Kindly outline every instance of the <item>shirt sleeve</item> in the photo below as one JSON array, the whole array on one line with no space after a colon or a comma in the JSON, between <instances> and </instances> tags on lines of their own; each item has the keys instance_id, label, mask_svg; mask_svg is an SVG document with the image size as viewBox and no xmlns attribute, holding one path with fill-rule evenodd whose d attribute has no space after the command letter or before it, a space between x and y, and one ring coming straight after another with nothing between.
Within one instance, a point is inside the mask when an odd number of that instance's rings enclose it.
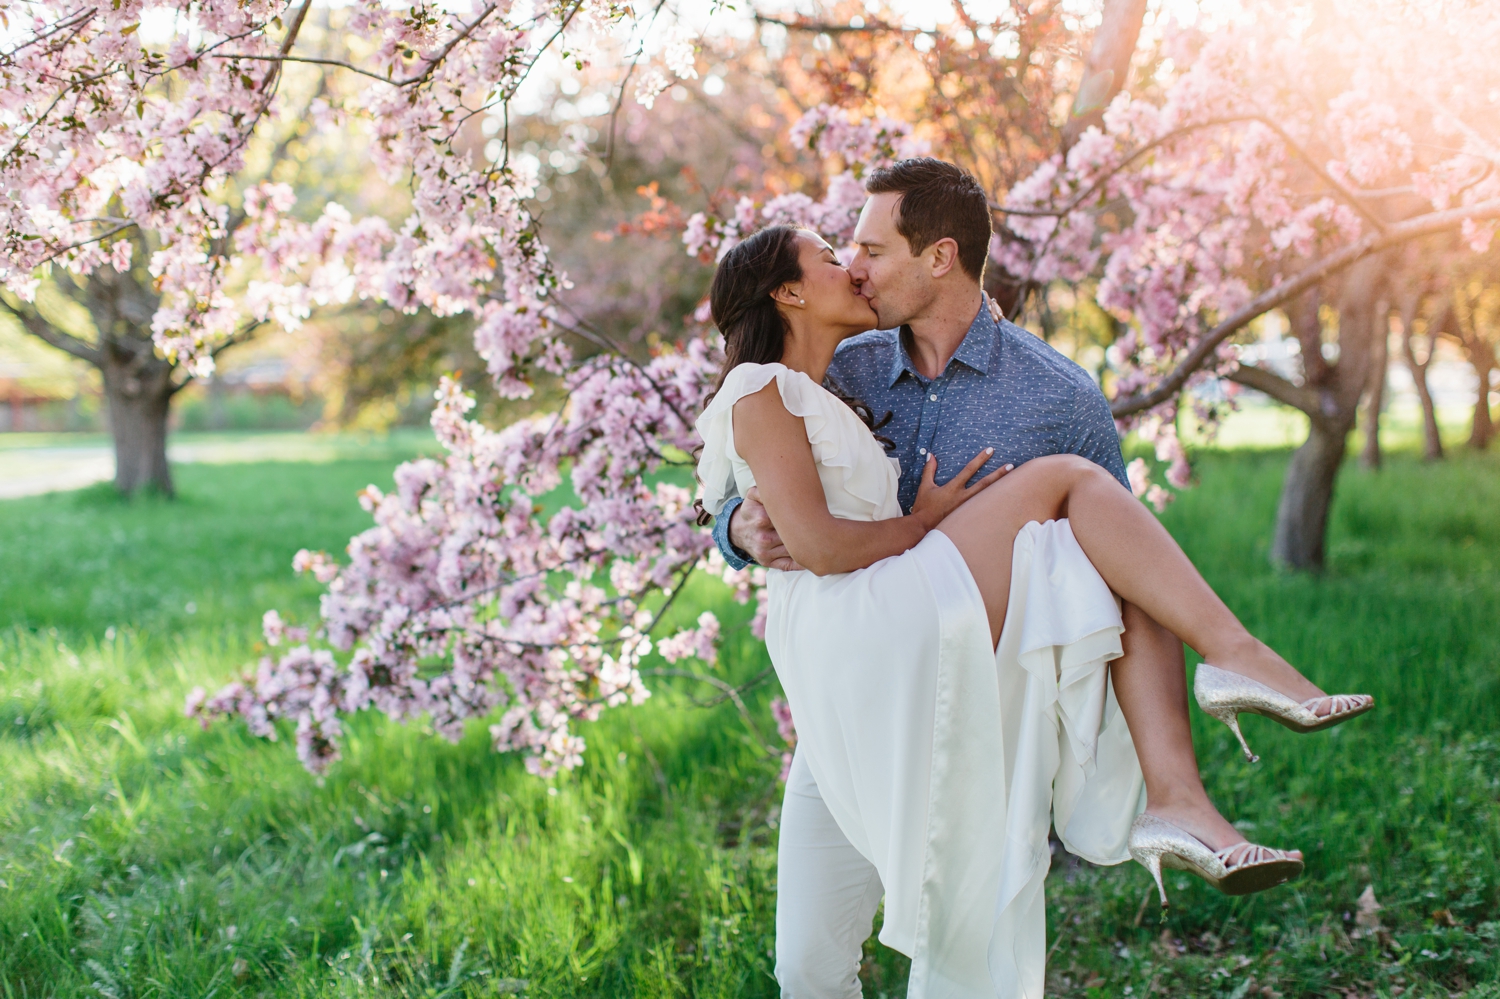
<instances>
[{"instance_id":1,"label":"shirt sleeve","mask_svg":"<svg viewBox=\"0 0 1500 999\"><path fill-rule=\"evenodd\" d=\"M743 498L735 496L728 499L715 519L712 533L717 546L729 566L737 571L756 564L749 554L735 547L729 539L729 531L732 515L743 502Z\"/></svg>"},{"instance_id":2,"label":"shirt sleeve","mask_svg":"<svg viewBox=\"0 0 1500 999\"><path fill-rule=\"evenodd\" d=\"M1129 482L1125 469L1118 431L1107 401L1102 392L1091 383L1081 390L1072 435L1065 452L1087 458L1109 471L1128 490Z\"/></svg>"}]
</instances>

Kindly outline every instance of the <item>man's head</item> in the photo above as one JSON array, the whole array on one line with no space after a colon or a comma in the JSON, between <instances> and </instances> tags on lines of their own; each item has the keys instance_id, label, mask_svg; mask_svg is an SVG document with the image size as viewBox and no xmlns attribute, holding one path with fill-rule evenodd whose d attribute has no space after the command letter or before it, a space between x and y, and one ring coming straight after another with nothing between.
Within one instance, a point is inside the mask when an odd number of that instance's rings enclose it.
<instances>
[{"instance_id":1,"label":"man's head","mask_svg":"<svg viewBox=\"0 0 1500 999\"><path fill-rule=\"evenodd\" d=\"M986 194L973 176L954 164L928 157L903 160L870 173L865 186L869 195L853 235L858 251L849 271L878 315L882 328L900 326L919 316L934 302L949 293L967 293L980 288L992 234L991 215Z\"/></svg>"}]
</instances>

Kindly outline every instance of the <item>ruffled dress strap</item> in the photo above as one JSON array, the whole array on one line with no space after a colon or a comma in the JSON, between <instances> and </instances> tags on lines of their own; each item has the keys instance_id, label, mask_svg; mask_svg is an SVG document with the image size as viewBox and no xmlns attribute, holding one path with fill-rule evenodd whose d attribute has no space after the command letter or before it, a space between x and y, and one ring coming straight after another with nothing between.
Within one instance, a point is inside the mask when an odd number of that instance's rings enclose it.
<instances>
[{"instance_id":1,"label":"ruffled dress strap","mask_svg":"<svg viewBox=\"0 0 1500 999\"><path fill-rule=\"evenodd\" d=\"M726 375L720 388L695 422L695 427L704 445L698 461L697 474L703 486L703 506L710 514L717 516L727 500L739 494L734 465L738 456L733 444L733 407L740 399L759 391L780 373L789 371L782 363L762 364L747 363L738 365Z\"/></svg>"},{"instance_id":2,"label":"ruffled dress strap","mask_svg":"<svg viewBox=\"0 0 1500 999\"><path fill-rule=\"evenodd\" d=\"M736 476L737 466L745 466L734 446L733 407L740 399L759 391L775 379L787 411L802 419L834 514L872 520L900 514L896 499L896 476L873 434L845 404L805 374L778 363L764 364L744 363L730 370L719 390L694 425L705 445L699 457L698 476L703 485L703 506L710 514L717 515L727 500L739 494L742 476Z\"/></svg>"}]
</instances>

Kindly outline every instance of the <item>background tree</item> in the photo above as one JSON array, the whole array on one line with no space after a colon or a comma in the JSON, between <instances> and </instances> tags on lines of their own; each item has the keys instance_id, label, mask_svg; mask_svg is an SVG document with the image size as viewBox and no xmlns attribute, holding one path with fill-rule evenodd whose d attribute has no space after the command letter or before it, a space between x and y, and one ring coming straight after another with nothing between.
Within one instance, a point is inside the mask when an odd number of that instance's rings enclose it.
<instances>
[{"instance_id":1,"label":"background tree","mask_svg":"<svg viewBox=\"0 0 1500 999\"><path fill-rule=\"evenodd\" d=\"M69 303L83 307L87 319L79 323L79 317L45 313L35 304L0 297L0 305L17 320L21 328L47 343L94 366L101 375L115 454L115 487L125 494L149 486L171 495L172 481L166 455L166 432L169 407L174 396L193 380L179 371L179 365L157 355L149 332L159 299L133 240L120 240L115 262L85 278L62 270L49 284L54 306ZM214 349L215 356L244 337L228 339Z\"/></svg>"},{"instance_id":2,"label":"background tree","mask_svg":"<svg viewBox=\"0 0 1500 999\"><path fill-rule=\"evenodd\" d=\"M1461 232L1470 253L1485 248L1498 207L1490 138L1496 133L1495 109L1467 88L1494 72L1474 60L1473 41L1500 30L1482 5L1458 2L1423 7L1416 19L1406 5L1333 4L1263 3L1210 34L1183 32L1171 43L1176 72L1155 100L1117 100L1105 115L1105 128L1013 189L1007 205L1034 250L1012 266L1052 280L1100 275L1099 301L1132 327L1115 349L1120 371L1113 411L1127 422L1151 415L1147 433L1171 427L1182 392L1216 374L1256 389L1309 415L1309 437L1288 466L1271 557L1296 569L1320 566L1332 487L1386 327L1377 305L1397 263L1389 250L1438 233ZM1231 339L1269 309L1282 309L1301 347L1302 377L1292 380L1238 361ZM1416 88L1396 83L1409 73L1427 75ZM1216 417L1215 407L1198 404L1201 416ZM1168 432L1166 456L1181 448Z\"/></svg>"},{"instance_id":3,"label":"background tree","mask_svg":"<svg viewBox=\"0 0 1500 999\"><path fill-rule=\"evenodd\" d=\"M856 94L822 87L857 119L896 107L935 152L971 167L986 183L1019 177L995 195L1002 228L995 247L996 293L1014 315L1025 302L1046 335L1057 289L1106 308L1105 339L1117 337L1104 380L1117 418L1155 444L1173 485L1186 485L1191 473L1176 431L1178 409L1187 402L1212 426L1226 407L1193 391L1216 377L1254 388L1309 415L1309 437L1289 464L1271 555L1292 568L1319 568L1332 490L1361 401L1382 363L1385 314L1378 303L1399 276L1395 249L1440 233L1460 233L1465 254L1483 249L1500 206L1492 156L1496 112L1472 82L1494 78L1472 41L1498 31L1483 5L1457 1L1426 8L1415 22L1404 4L1266 2L1228 11L1212 31L1177 27L1157 34L1135 58L1136 79L1069 145L1079 114L1051 117L1066 83L1117 77L1093 66L1137 28L1134 5L1107 4L1099 29L1111 34L1084 56L1084 33L1056 6L1006 10L988 32L1026 26L1029 38L1047 38L1048 16L1072 44L1040 45L1023 60L1045 70L1033 79L980 34L966 11L937 32L894 31L883 21L841 27L837 19L760 19L810 37L840 78L862 80L861 65L879 66ZM849 141L850 129L894 126L845 124L824 108L792 137L829 161L822 198L798 202L771 179L744 202L720 195L686 233L690 249L714 256L754 221L786 216L844 236L862 144ZM1301 375L1289 378L1239 361L1235 342L1259 316L1281 310L1300 348ZM991 81L1003 81L1049 124L1025 129L1030 144L986 144L983 135L1007 135L1008 116ZM821 64L787 46L780 54L785 76L818 79L800 67ZM1377 72L1368 54L1399 50L1397 67L1383 56ZM911 87L915 63L931 85ZM954 107L961 122L945 126L941 115ZM852 151L854 172L836 161ZM1396 81L1421 78L1417 89Z\"/></svg>"},{"instance_id":4,"label":"background tree","mask_svg":"<svg viewBox=\"0 0 1500 999\"><path fill-rule=\"evenodd\" d=\"M0 296L0 307L31 334L100 370L115 455L115 486L123 494L150 487L170 496L173 488L166 447L171 407L179 392L211 371L222 353L253 338L264 326L264 317L244 315L194 347L193 354L159 349L159 322L164 318L163 291L172 287L170 244L138 218L142 205L131 206L126 183L132 168L107 160L90 176L63 142L36 134L54 124L63 128L78 116L66 112L67 89L43 115L34 102L23 102L22 127L6 128L4 160L12 184L36 170L54 168L53 183L75 186L55 189L70 208L96 207L98 216L76 224L66 236L31 224L9 235L25 247L6 272L10 293ZM357 153L363 137L325 114L330 99L328 74L315 70L288 77L276 67L243 86L269 101L288 101L293 109L286 121L268 120L260 130L245 130L237 146L213 150L225 160L214 168L193 213L205 227L199 252L221 293L244 295L254 269L236 265L232 252L237 233L245 221L244 192L271 181L294 184L309 194L400 205L400 192L371 192ZM189 123L173 118L179 97L165 68L177 52L175 35L148 24L146 40L135 30L127 38L138 41L134 55L143 71L138 123L160 113L160 124L179 143ZM6 81L18 81L37 67L29 61L45 43L56 53L68 31L86 31L92 19L86 5L72 8L36 45L22 45L0 58ZM300 36L326 58L343 54L326 10L308 20L303 9L289 37ZM22 206L35 202L37 193L18 186L9 190ZM113 72L123 72L128 60L116 51ZM72 72L96 63L104 53L95 52ZM192 309L212 313L199 297ZM17 84L18 98L34 85ZM40 301L28 300L45 287Z\"/></svg>"},{"instance_id":5,"label":"background tree","mask_svg":"<svg viewBox=\"0 0 1500 999\"><path fill-rule=\"evenodd\" d=\"M1450 299L1437 329L1461 346L1475 374L1477 395L1471 419L1469 447L1484 451L1495 437L1496 427L1489 397L1498 389L1496 373L1500 365L1500 284L1496 280L1496 255L1492 252L1464 268L1458 268L1452 273Z\"/></svg>"},{"instance_id":6,"label":"background tree","mask_svg":"<svg viewBox=\"0 0 1500 999\"><path fill-rule=\"evenodd\" d=\"M1360 459L1363 466L1370 470L1379 470L1383 464L1381 437L1381 419L1385 410L1389 363L1389 347L1390 331L1388 326L1376 329L1372 339L1369 384L1365 395L1362 430L1364 438ZM1388 308L1381 311L1388 313Z\"/></svg>"},{"instance_id":7,"label":"background tree","mask_svg":"<svg viewBox=\"0 0 1500 999\"><path fill-rule=\"evenodd\" d=\"M1428 379L1429 370L1438 353L1439 331L1449 323L1448 312L1452 305L1442 297L1433 295L1421 276L1417 276L1417 284L1399 292L1396 314L1400 329L1402 355L1418 396L1423 423L1423 458L1429 461L1441 460L1444 455L1435 405Z\"/></svg>"},{"instance_id":8,"label":"background tree","mask_svg":"<svg viewBox=\"0 0 1500 999\"><path fill-rule=\"evenodd\" d=\"M647 695L639 668L646 654L711 661L718 625L710 616L659 644L651 635L711 546L690 520L691 495L659 474L691 460L692 419L717 374L718 342L690 309L716 252L764 222L793 219L846 238L863 197L863 171L925 147L970 165L990 184L1006 228L993 250L1019 301L1047 310L1057 288L1107 309L1115 412L1154 440L1174 485L1191 475L1173 424L1184 393L1215 376L1236 377L1317 416L1289 471L1274 555L1295 566L1318 563L1332 482L1362 393L1392 247L1453 231L1477 248L1500 211L1500 183L1488 168L1495 113L1484 94L1497 27L1479 5L1450 0L1415 28L1407 5L1266 0L1210 31L1154 32L1132 80L1063 153L1068 122L1093 110L1077 89L1114 57L1062 3L1004 7L991 18L961 7L950 22L918 31L844 6L812 20L761 13L757 40L705 40L671 18L595 2L446 12L363 1L337 15L347 55L332 58L300 41L307 7L197 3L198 32L177 31L161 53L139 43L140 7L52 0L4 58L1 279L26 299L52 264L88 276L107 264L128 229L148 239L159 301L152 322L156 349L197 376L248 321L299 329L314 312L354 303L466 322L497 397L536 407L496 430L471 417L475 403L452 381L441 382L432 424L447 455L401 466L393 492L364 491L375 526L350 541L346 564L306 551L296 561L328 587L316 634L300 633L268 612L267 643L292 642L212 698L195 694L192 711L238 714L265 736L294 721L300 757L315 770L338 758L341 714L373 707L395 717L427 714L437 732L456 739L468 718L492 715L495 748L527 750L538 773L578 764L583 747L572 723ZM639 292L630 313L658 317L633 326L555 264L535 211L586 163L605 195L621 129L656 124L632 110L680 107L759 74L740 106L761 111L724 124L735 137L716 176L677 170L637 196L638 214L596 247L612 254L680 229L697 277L676 290ZM226 186L245 169L244 150L289 112L274 83L286 67L338 75L321 115L362 128L370 170L406 203L358 216L320 191L300 192L274 178L243 190L232 240ZM556 147L518 145L525 82L548 59L616 81L568 96L604 96L590 120L542 121ZM1285 309L1304 348L1300 382L1239 364L1231 339L1271 309ZM566 482L575 500L559 509L537 501ZM747 600L758 582L752 574L725 575ZM681 328L653 328L677 312Z\"/></svg>"}]
</instances>

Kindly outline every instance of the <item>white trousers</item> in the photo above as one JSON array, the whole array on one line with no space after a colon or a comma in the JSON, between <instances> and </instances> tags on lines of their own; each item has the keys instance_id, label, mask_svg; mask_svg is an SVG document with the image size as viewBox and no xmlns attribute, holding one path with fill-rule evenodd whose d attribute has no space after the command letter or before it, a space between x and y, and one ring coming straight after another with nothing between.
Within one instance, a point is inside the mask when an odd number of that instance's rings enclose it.
<instances>
[{"instance_id":1,"label":"white trousers","mask_svg":"<svg viewBox=\"0 0 1500 999\"><path fill-rule=\"evenodd\" d=\"M862 992L857 975L864 943L871 935L874 917L885 892L875 866L851 845L827 808L800 749L795 753L786 787L779 828L775 974L784 999L859 999Z\"/></svg>"}]
</instances>

